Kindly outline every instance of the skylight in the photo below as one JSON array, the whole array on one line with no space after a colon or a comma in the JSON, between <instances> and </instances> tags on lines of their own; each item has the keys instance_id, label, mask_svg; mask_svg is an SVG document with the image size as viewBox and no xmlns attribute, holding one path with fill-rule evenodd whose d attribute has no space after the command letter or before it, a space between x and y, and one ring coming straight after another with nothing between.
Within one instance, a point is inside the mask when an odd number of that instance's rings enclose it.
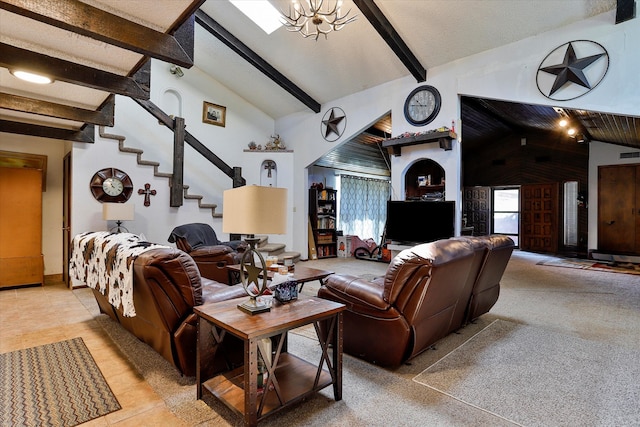
<instances>
[{"instance_id":1,"label":"skylight","mask_svg":"<svg viewBox=\"0 0 640 427\"><path fill-rule=\"evenodd\" d=\"M229 1L268 34L270 34L281 26L282 26L280 12L267 0L229 0Z\"/></svg>"}]
</instances>

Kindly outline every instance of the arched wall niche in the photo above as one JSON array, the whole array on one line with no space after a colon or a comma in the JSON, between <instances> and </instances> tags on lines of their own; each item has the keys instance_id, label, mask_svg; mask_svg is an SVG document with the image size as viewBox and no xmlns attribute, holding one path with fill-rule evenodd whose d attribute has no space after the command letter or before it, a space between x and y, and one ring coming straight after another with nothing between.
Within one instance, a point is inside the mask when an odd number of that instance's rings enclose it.
<instances>
[{"instance_id":1,"label":"arched wall niche","mask_svg":"<svg viewBox=\"0 0 640 427\"><path fill-rule=\"evenodd\" d=\"M270 159L262 161L260 168L260 186L270 186L277 187L277 166L276 162Z\"/></svg>"},{"instance_id":2,"label":"arched wall niche","mask_svg":"<svg viewBox=\"0 0 640 427\"><path fill-rule=\"evenodd\" d=\"M173 89L168 89L164 91L162 96L161 105L162 110L169 115L176 117L182 117L182 97L179 92Z\"/></svg>"},{"instance_id":3,"label":"arched wall niche","mask_svg":"<svg viewBox=\"0 0 640 427\"><path fill-rule=\"evenodd\" d=\"M404 175L405 200L444 199L445 175L445 170L439 163L431 159L419 159L408 167Z\"/></svg>"}]
</instances>

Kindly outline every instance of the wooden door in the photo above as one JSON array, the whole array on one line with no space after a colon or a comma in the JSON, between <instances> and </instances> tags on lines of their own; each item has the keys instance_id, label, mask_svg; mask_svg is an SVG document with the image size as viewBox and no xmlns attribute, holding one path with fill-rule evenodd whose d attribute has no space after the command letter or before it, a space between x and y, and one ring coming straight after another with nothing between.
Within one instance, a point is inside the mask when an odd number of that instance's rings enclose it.
<instances>
[{"instance_id":1,"label":"wooden door","mask_svg":"<svg viewBox=\"0 0 640 427\"><path fill-rule=\"evenodd\" d=\"M521 188L521 228L520 245L521 249L535 252L556 253L558 248L559 235L558 226L558 183L550 183L548 184L535 184L523 185Z\"/></svg>"},{"instance_id":2,"label":"wooden door","mask_svg":"<svg viewBox=\"0 0 640 427\"><path fill-rule=\"evenodd\" d=\"M63 222L62 226L63 256L63 264L62 269L64 282L68 288L73 288L69 276L69 265L71 236L71 220L70 216L71 210L71 155L67 154L64 158L63 163Z\"/></svg>"},{"instance_id":3,"label":"wooden door","mask_svg":"<svg viewBox=\"0 0 640 427\"><path fill-rule=\"evenodd\" d=\"M4 287L34 284L43 284L44 278L44 270L42 250L42 171L37 169L17 168L0 168L0 287Z\"/></svg>"},{"instance_id":4,"label":"wooden door","mask_svg":"<svg viewBox=\"0 0 640 427\"><path fill-rule=\"evenodd\" d=\"M600 166L598 170L598 250L611 253L640 254L640 164L628 165Z\"/></svg>"},{"instance_id":5,"label":"wooden door","mask_svg":"<svg viewBox=\"0 0 640 427\"><path fill-rule=\"evenodd\" d=\"M473 235L479 236L491 234L490 228L491 196L491 187L465 187L464 191L463 212L467 219L467 226L473 227Z\"/></svg>"}]
</instances>

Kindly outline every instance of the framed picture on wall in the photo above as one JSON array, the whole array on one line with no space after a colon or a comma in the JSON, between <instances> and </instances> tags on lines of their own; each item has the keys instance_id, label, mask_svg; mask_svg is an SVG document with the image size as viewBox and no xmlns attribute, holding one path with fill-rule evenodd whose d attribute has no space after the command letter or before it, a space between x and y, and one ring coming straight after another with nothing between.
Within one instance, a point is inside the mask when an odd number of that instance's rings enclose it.
<instances>
[{"instance_id":1,"label":"framed picture on wall","mask_svg":"<svg viewBox=\"0 0 640 427\"><path fill-rule=\"evenodd\" d=\"M226 107L204 101L203 104L203 117L202 122L210 124L225 127L226 121Z\"/></svg>"}]
</instances>

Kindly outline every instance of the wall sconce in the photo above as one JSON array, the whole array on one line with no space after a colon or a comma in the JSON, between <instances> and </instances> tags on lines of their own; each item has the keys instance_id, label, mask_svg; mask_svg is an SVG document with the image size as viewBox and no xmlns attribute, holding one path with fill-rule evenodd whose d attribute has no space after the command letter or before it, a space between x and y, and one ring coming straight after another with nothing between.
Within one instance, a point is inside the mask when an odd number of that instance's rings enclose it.
<instances>
[{"instance_id":1,"label":"wall sconce","mask_svg":"<svg viewBox=\"0 0 640 427\"><path fill-rule=\"evenodd\" d=\"M171 74L172 74L180 78L184 76L184 73L180 67L175 65L171 65L169 70Z\"/></svg>"},{"instance_id":2,"label":"wall sconce","mask_svg":"<svg viewBox=\"0 0 640 427\"><path fill-rule=\"evenodd\" d=\"M108 221L116 221L116 226L111 228L109 231L113 233L130 232L124 227L122 227L122 221L133 220L135 211L133 203L103 203L103 220Z\"/></svg>"}]
</instances>

